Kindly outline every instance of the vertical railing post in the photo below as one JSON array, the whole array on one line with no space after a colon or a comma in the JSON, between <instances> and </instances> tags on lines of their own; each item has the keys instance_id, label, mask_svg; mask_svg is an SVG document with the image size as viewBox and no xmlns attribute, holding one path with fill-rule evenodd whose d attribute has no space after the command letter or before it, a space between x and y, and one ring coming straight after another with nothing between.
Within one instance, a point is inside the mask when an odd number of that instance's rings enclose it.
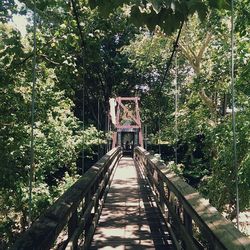
<instances>
[{"instance_id":1,"label":"vertical railing post","mask_svg":"<svg viewBox=\"0 0 250 250\"><path fill-rule=\"evenodd\" d=\"M157 172L154 167L153 169L152 167L152 180L153 184L152 182L153 187L153 191L154 191L158 199L157 190L157 182L158 184L157 176Z\"/></svg>"},{"instance_id":2,"label":"vertical railing post","mask_svg":"<svg viewBox=\"0 0 250 250\"><path fill-rule=\"evenodd\" d=\"M188 234L192 239L193 236L192 221L192 220L191 216L186 212L185 208L183 208L183 212L184 226ZM186 247L187 250L188 248L188 246L184 246Z\"/></svg>"},{"instance_id":3,"label":"vertical railing post","mask_svg":"<svg viewBox=\"0 0 250 250\"><path fill-rule=\"evenodd\" d=\"M166 206L165 203L164 198L165 192L164 187L164 183L161 179L158 173L158 177L159 183L158 181L159 189L159 200L160 206L162 210L163 214L164 212L164 217L166 216L165 211Z\"/></svg>"},{"instance_id":4,"label":"vertical railing post","mask_svg":"<svg viewBox=\"0 0 250 250\"><path fill-rule=\"evenodd\" d=\"M70 239L73 235L77 227L78 223L78 219L77 208L73 213L68 222L68 239ZM78 243L74 242L72 248L72 249L76 250L77 248L77 244Z\"/></svg>"}]
</instances>

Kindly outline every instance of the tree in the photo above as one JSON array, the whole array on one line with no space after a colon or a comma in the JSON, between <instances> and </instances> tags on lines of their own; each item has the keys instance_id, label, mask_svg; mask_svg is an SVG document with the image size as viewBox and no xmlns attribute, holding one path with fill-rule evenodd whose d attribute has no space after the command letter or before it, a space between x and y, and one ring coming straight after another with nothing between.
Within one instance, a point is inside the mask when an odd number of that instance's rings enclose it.
<instances>
[{"instance_id":1,"label":"tree","mask_svg":"<svg viewBox=\"0 0 250 250\"><path fill-rule=\"evenodd\" d=\"M170 71L164 86L164 119L160 118L162 140L174 144L178 143L178 160L186 165L182 170L184 177L192 184L200 187L203 192L220 211L226 211L232 220L235 216L235 174L235 170L232 164L232 154L231 99L229 63L230 53L229 23L228 11L212 11L207 22L200 22L197 16L190 17L188 22L184 25L179 44L178 61L178 81L180 91L178 95L178 141L176 142L175 124L174 122L173 87L171 83L173 79L174 70ZM248 70L248 47L244 33L236 33L237 55L236 61L237 73L236 81L237 99L237 138L240 196L241 212L249 208L249 193L242 190L249 190L249 185L246 180L249 176L249 168L246 164L249 158L248 133L245 126L248 122L249 105ZM158 75L158 69L162 67L161 61L165 61L169 56L168 51L165 47L169 38L163 36L164 45L154 36L142 36L125 48L124 52L129 54L129 58L139 74L144 76L145 81L151 89L142 95L148 108L144 108L144 114L149 113L149 123L156 124L160 115L156 103L156 97L152 95L153 82L150 78L155 80L155 87L160 85L162 75ZM149 46L155 40L154 49ZM160 55L156 61L154 54ZM240 2L236 10L242 6ZM161 53L157 54L160 47ZM157 127L153 130L157 132Z\"/></svg>"},{"instance_id":2,"label":"tree","mask_svg":"<svg viewBox=\"0 0 250 250\"><path fill-rule=\"evenodd\" d=\"M197 13L201 19L205 19L206 15L209 11L209 8L229 8L230 4L230 0L222 0L218 1L210 0L206 1L194 0L187 1L183 0L179 1L175 0L171 1L151 0L143 1L136 1L138 0L130 1L126 0L120 1L114 0L110 1L108 6L105 1L99 0L93 0L89 1L91 8L98 7L98 11L104 16L107 16L120 6L131 6L131 21L135 23L139 27L146 24L151 31L155 28L156 25L160 26L166 33L170 34L180 27L181 22L188 19L188 17L194 15L192 14Z\"/></svg>"},{"instance_id":3,"label":"tree","mask_svg":"<svg viewBox=\"0 0 250 250\"><path fill-rule=\"evenodd\" d=\"M0 211L1 227L1 247L6 248L6 243L10 243L15 239L16 235L27 228L28 204L28 189L30 165L30 127L31 116L30 112L31 100L32 73L31 60L33 53L31 45L31 32L22 41L20 33L9 24L0 24L0 54L2 59L0 63L0 82L1 86L0 93L1 98L0 111L0 143L1 160L0 195L1 207ZM78 178L76 166L76 160L82 148L90 149L92 144L97 144L102 134L91 126L82 131L82 124L73 114L74 105L65 86L64 90L59 82L60 76L57 68L53 68L57 63L47 56L42 50L38 50L38 58L35 109L35 156L32 203L32 220L36 219L65 189L72 181ZM38 45L43 44L43 35L38 28ZM65 62L66 67L61 70L73 67Z\"/></svg>"}]
</instances>

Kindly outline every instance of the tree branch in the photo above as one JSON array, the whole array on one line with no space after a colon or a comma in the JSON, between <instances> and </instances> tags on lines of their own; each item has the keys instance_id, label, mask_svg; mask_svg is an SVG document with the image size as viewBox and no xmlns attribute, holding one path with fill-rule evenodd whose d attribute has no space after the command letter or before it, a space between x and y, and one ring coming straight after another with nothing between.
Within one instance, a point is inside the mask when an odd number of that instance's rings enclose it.
<instances>
[{"instance_id":1,"label":"tree branch","mask_svg":"<svg viewBox=\"0 0 250 250\"><path fill-rule=\"evenodd\" d=\"M24 64L25 62L33 56L33 52L30 54L20 62L14 64L17 66Z\"/></svg>"},{"instance_id":2,"label":"tree branch","mask_svg":"<svg viewBox=\"0 0 250 250\"><path fill-rule=\"evenodd\" d=\"M206 35L205 41L202 46L198 54L197 59L200 61L201 60L204 53L208 45L212 38L212 33L210 32L209 31Z\"/></svg>"},{"instance_id":3,"label":"tree branch","mask_svg":"<svg viewBox=\"0 0 250 250\"><path fill-rule=\"evenodd\" d=\"M186 58L189 62L197 74L199 72L196 72L195 57L194 59L186 49L184 44L183 46L182 43L179 43L179 46L181 50L181 54L182 53L185 58L186 56Z\"/></svg>"},{"instance_id":4,"label":"tree branch","mask_svg":"<svg viewBox=\"0 0 250 250\"><path fill-rule=\"evenodd\" d=\"M41 54L40 56L50 63L56 65L60 65L60 63L53 61L46 56L47 55Z\"/></svg>"},{"instance_id":5,"label":"tree branch","mask_svg":"<svg viewBox=\"0 0 250 250\"><path fill-rule=\"evenodd\" d=\"M206 95L205 90L203 87L199 92L199 94L203 102L205 103L212 113L212 114L216 114L216 104Z\"/></svg>"},{"instance_id":6,"label":"tree branch","mask_svg":"<svg viewBox=\"0 0 250 250\"><path fill-rule=\"evenodd\" d=\"M76 4L76 1L75 0L71 0L71 2L73 9L73 14L77 23L77 26L81 42L81 46L84 51L85 46L85 42L84 37L80 23L79 15L77 9L77 4L79 5L78 0Z\"/></svg>"}]
</instances>

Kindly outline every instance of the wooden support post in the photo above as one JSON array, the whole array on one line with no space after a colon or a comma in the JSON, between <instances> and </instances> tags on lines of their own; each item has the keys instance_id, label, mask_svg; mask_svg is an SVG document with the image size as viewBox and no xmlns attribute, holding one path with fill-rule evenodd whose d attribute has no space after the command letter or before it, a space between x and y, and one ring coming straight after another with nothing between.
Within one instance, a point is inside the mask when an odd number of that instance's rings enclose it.
<instances>
[{"instance_id":1,"label":"wooden support post","mask_svg":"<svg viewBox=\"0 0 250 250\"><path fill-rule=\"evenodd\" d=\"M162 178L161 180L159 175L158 174L158 178L159 182L158 180L159 184L158 182L159 186L159 200L160 206L164 214L164 219L166 215L165 213L165 210L166 206L164 200L165 193L164 188L164 181L163 183Z\"/></svg>"},{"instance_id":2,"label":"wooden support post","mask_svg":"<svg viewBox=\"0 0 250 250\"><path fill-rule=\"evenodd\" d=\"M187 213L185 209L183 209L183 210L184 226L186 231L187 231L188 236L191 238L193 238L192 222L192 220L191 216ZM189 249L189 247L185 241L183 241L184 249Z\"/></svg>"},{"instance_id":3,"label":"wooden support post","mask_svg":"<svg viewBox=\"0 0 250 250\"><path fill-rule=\"evenodd\" d=\"M152 182L153 190L157 195L157 189L156 185L158 184L157 175L157 173L155 169L153 167L152 172Z\"/></svg>"},{"instance_id":4,"label":"wooden support post","mask_svg":"<svg viewBox=\"0 0 250 250\"><path fill-rule=\"evenodd\" d=\"M191 216L187 213L185 209L183 210L184 224L184 225L188 233L192 238L193 235L192 224L192 220Z\"/></svg>"},{"instance_id":5,"label":"wooden support post","mask_svg":"<svg viewBox=\"0 0 250 250\"><path fill-rule=\"evenodd\" d=\"M68 239L70 239L74 233L77 227L78 223L78 217L77 210L75 210L70 218L68 222ZM77 243L75 242L72 247L74 248L71 248L76 250L77 248Z\"/></svg>"}]
</instances>

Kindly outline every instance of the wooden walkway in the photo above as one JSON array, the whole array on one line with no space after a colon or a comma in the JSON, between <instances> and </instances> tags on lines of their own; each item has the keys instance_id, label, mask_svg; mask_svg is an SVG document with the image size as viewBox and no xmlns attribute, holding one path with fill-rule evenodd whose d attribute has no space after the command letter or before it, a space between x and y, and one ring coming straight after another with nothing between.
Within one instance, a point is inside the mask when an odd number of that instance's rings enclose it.
<instances>
[{"instance_id":1,"label":"wooden walkway","mask_svg":"<svg viewBox=\"0 0 250 250\"><path fill-rule=\"evenodd\" d=\"M161 218L158 208L153 200L152 193L143 176L135 165L133 159L128 157L123 157L120 161L118 166L115 172L111 187L107 196L103 210L90 248L91 250L100 249L104 250L115 249L123 250L132 249L174 249L169 234L165 225Z\"/></svg>"}]
</instances>

